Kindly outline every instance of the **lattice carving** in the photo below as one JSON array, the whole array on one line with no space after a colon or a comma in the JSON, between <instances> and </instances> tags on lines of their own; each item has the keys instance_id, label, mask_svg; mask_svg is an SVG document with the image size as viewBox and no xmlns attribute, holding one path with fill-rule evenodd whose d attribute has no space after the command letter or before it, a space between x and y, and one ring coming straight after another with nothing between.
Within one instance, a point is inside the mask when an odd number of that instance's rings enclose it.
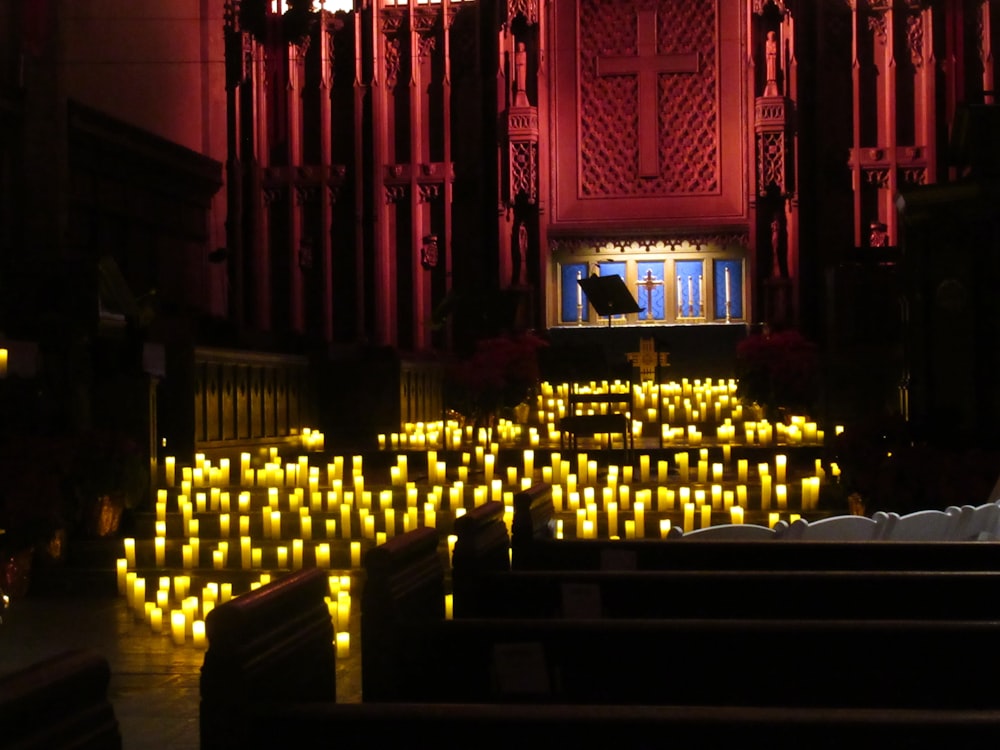
<instances>
[{"instance_id":1,"label":"lattice carving","mask_svg":"<svg viewBox=\"0 0 1000 750\"><path fill-rule=\"evenodd\" d=\"M885 44L887 40L887 22L884 13L880 11L877 11L868 17L867 24L869 29L880 43Z\"/></svg>"},{"instance_id":2,"label":"lattice carving","mask_svg":"<svg viewBox=\"0 0 1000 750\"><path fill-rule=\"evenodd\" d=\"M421 203L429 203L437 199L441 194L441 184L437 183L422 183L418 185L418 201Z\"/></svg>"},{"instance_id":3,"label":"lattice carving","mask_svg":"<svg viewBox=\"0 0 1000 750\"><path fill-rule=\"evenodd\" d=\"M538 23L539 17L539 5L538 0L508 0L507 7L507 15L508 21L512 21L518 16L523 17L528 25L533 25Z\"/></svg>"},{"instance_id":4,"label":"lattice carving","mask_svg":"<svg viewBox=\"0 0 1000 750\"><path fill-rule=\"evenodd\" d=\"M899 170L899 179L900 183L915 185L925 185L927 182L927 170L923 167L907 167Z\"/></svg>"},{"instance_id":5,"label":"lattice carving","mask_svg":"<svg viewBox=\"0 0 1000 750\"><path fill-rule=\"evenodd\" d=\"M582 237L566 238L555 238L550 240L550 251L555 252L563 252L571 254L604 254L613 255L627 253L660 253L680 251L687 252L699 252L708 248L730 248L737 247L745 249L749 247L749 233L743 232L703 233L702 234L635 238Z\"/></svg>"},{"instance_id":6,"label":"lattice carving","mask_svg":"<svg viewBox=\"0 0 1000 750\"><path fill-rule=\"evenodd\" d=\"M395 37L390 37L385 39L385 80L387 88L393 88L397 85L400 68L400 49L401 43L399 39Z\"/></svg>"},{"instance_id":7,"label":"lattice carving","mask_svg":"<svg viewBox=\"0 0 1000 750\"><path fill-rule=\"evenodd\" d=\"M436 47L437 40L436 36L430 35L422 35L418 37L418 55L420 59L426 59L432 54Z\"/></svg>"},{"instance_id":8,"label":"lattice carving","mask_svg":"<svg viewBox=\"0 0 1000 750\"><path fill-rule=\"evenodd\" d=\"M786 192L786 140L784 132L764 132L757 135L758 179L758 191L760 195L764 195L770 187L774 186L782 193Z\"/></svg>"},{"instance_id":9,"label":"lattice carving","mask_svg":"<svg viewBox=\"0 0 1000 750\"><path fill-rule=\"evenodd\" d=\"M889 170L882 168L862 169L863 180L869 184L879 188L887 188L889 180Z\"/></svg>"},{"instance_id":10,"label":"lattice carving","mask_svg":"<svg viewBox=\"0 0 1000 750\"><path fill-rule=\"evenodd\" d=\"M409 186L404 184L405 185L385 185L385 201L387 205L401 202L406 200L409 195Z\"/></svg>"},{"instance_id":11,"label":"lattice carving","mask_svg":"<svg viewBox=\"0 0 1000 750\"><path fill-rule=\"evenodd\" d=\"M512 142L509 149L511 194L512 199L523 194L532 205L537 201L538 169L538 147L536 142Z\"/></svg>"},{"instance_id":12,"label":"lattice carving","mask_svg":"<svg viewBox=\"0 0 1000 750\"><path fill-rule=\"evenodd\" d=\"M602 55L637 55L638 34L635 7L631 4L581 0L579 8L580 45L580 114L581 194L588 197L696 194L718 191L720 179L720 115L717 101L719 72L716 27L718 20L718 0L700 3L655 2L657 23L657 52L662 55L699 53L699 72L658 75L657 176L639 178L638 78L633 75L597 76L595 60Z\"/></svg>"},{"instance_id":13,"label":"lattice carving","mask_svg":"<svg viewBox=\"0 0 1000 750\"><path fill-rule=\"evenodd\" d=\"M774 6L782 16L788 13L784 0L753 0L752 10L754 14L759 16L764 14L768 6Z\"/></svg>"},{"instance_id":14,"label":"lattice carving","mask_svg":"<svg viewBox=\"0 0 1000 750\"><path fill-rule=\"evenodd\" d=\"M915 68L921 68L923 64L923 20L921 15L911 15L906 17L906 34L911 62Z\"/></svg>"}]
</instances>

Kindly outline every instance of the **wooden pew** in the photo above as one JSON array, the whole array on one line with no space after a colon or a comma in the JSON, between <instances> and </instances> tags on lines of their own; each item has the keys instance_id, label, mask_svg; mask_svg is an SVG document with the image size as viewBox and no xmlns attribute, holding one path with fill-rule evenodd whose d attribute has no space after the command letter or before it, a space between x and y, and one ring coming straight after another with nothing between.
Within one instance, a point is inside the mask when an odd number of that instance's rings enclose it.
<instances>
[{"instance_id":1,"label":"wooden pew","mask_svg":"<svg viewBox=\"0 0 1000 750\"><path fill-rule=\"evenodd\" d=\"M200 736L202 748L243 748L253 735L253 720L257 702L277 702L336 701L336 660L332 620L324 598L329 590L326 571L310 568L290 574L213 609L206 619L206 632L209 644L203 664L201 678Z\"/></svg>"},{"instance_id":2,"label":"wooden pew","mask_svg":"<svg viewBox=\"0 0 1000 750\"><path fill-rule=\"evenodd\" d=\"M0 678L0 747L24 750L67 750L74 748L93 750L121 750L122 740L118 722L108 695L110 669L106 658L85 650L75 650L61 653Z\"/></svg>"},{"instance_id":3,"label":"wooden pew","mask_svg":"<svg viewBox=\"0 0 1000 750\"><path fill-rule=\"evenodd\" d=\"M533 747L600 747L634 749L689 743L694 747L766 747L770 750L869 748L883 750L892 746L926 750L988 748L1000 741L1000 711L982 711L741 707L727 706L584 706L509 704L309 704L263 707L256 718L256 733L249 748L302 747L364 747L402 743L431 745L439 750L506 750L525 740Z\"/></svg>"},{"instance_id":4,"label":"wooden pew","mask_svg":"<svg viewBox=\"0 0 1000 750\"><path fill-rule=\"evenodd\" d=\"M976 654L977 669L993 670L1000 659L993 646L1000 635L1000 622L977 620L745 618L520 619L508 618L458 618L444 621L441 609L443 572L429 530L401 535L367 557L368 576L362 614L367 632L379 632L380 640L362 639L366 660L373 647L380 654L378 674L365 669L363 691L366 701L479 702L527 700L558 703L700 705L751 705L796 707L1000 709L1000 684L983 688L968 679L968 664L959 653Z\"/></svg>"},{"instance_id":5,"label":"wooden pew","mask_svg":"<svg viewBox=\"0 0 1000 750\"><path fill-rule=\"evenodd\" d=\"M797 540L727 541L685 539L649 540L590 540L554 538L554 512L549 485L537 484L515 496L511 536L512 566L519 570L600 569L625 570L684 570L740 569L747 570L857 570L1000 571L1000 543L975 541L939 542L868 541L860 542L807 541Z\"/></svg>"},{"instance_id":6,"label":"wooden pew","mask_svg":"<svg viewBox=\"0 0 1000 750\"><path fill-rule=\"evenodd\" d=\"M507 537L502 504L490 501L457 520L452 574L455 617L525 617L712 618L718 617L819 619L1000 619L1000 571L852 570L594 570L510 570L507 560Z\"/></svg>"}]
</instances>

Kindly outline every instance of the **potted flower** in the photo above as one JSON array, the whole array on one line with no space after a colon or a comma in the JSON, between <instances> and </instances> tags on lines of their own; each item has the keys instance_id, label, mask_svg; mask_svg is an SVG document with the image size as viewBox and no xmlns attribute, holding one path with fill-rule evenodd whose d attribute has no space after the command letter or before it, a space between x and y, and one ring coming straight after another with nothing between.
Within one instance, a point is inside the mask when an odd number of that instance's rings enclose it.
<instances>
[{"instance_id":1,"label":"potted flower","mask_svg":"<svg viewBox=\"0 0 1000 750\"><path fill-rule=\"evenodd\" d=\"M819 385L819 356L817 347L797 330L791 329L772 331L766 324L761 332L751 334L739 342L736 351L736 368L739 381L739 393L744 402L757 404L774 413L782 409L791 407L808 409L816 401Z\"/></svg>"},{"instance_id":2,"label":"potted flower","mask_svg":"<svg viewBox=\"0 0 1000 750\"><path fill-rule=\"evenodd\" d=\"M480 339L470 356L456 363L449 371L448 378L452 387L448 390L457 400L454 405L456 410L480 425L492 429L497 416L504 410L513 410L526 400L539 379L538 350L548 343L531 331Z\"/></svg>"}]
</instances>

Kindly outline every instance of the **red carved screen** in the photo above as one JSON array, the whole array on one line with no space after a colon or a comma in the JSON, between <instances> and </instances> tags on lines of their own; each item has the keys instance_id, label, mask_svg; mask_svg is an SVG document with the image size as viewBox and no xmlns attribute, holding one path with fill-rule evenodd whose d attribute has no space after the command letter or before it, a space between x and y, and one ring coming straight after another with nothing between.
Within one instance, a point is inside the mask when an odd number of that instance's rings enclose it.
<instances>
[{"instance_id":1,"label":"red carved screen","mask_svg":"<svg viewBox=\"0 0 1000 750\"><path fill-rule=\"evenodd\" d=\"M555 0L553 155L556 167L552 201L555 224L655 226L717 222L733 223L746 220L745 61L741 30L742 0Z\"/></svg>"}]
</instances>

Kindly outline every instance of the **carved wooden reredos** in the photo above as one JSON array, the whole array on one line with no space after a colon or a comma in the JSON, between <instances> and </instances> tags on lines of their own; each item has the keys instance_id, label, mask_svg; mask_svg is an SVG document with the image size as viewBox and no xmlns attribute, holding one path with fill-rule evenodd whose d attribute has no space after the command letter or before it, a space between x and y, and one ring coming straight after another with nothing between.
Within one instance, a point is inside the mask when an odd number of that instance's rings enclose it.
<instances>
[{"instance_id":1,"label":"carved wooden reredos","mask_svg":"<svg viewBox=\"0 0 1000 750\"><path fill-rule=\"evenodd\" d=\"M993 44L1000 0L499 0L357 0L351 12L323 13L306 38L282 40L280 19L269 16L260 28L244 25L241 0L226 0L232 153L229 203L241 212L231 218L234 295L238 316L262 329L284 326L303 333L321 329L326 340L362 340L416 350L450 347L467 315L439 318L436 311L494 289L517 292L519 322L534 326L589 325L572 308L575 273L601 270L622 275L632 291L652 297L658 313L632 323L797 321L804 303L822 309L821 289L825 272L845 250L899 242L894 198L901 189L947 178L944 143L957 105L994 88Z\"/></svg>"}]
</instances>

